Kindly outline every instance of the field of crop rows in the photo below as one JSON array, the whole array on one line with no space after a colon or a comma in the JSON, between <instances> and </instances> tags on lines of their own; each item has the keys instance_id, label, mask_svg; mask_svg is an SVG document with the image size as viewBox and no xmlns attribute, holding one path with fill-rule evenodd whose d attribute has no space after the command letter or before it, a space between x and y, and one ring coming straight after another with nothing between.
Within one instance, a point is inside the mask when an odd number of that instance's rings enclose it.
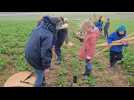
<instances>
[{"instance_id":1,"label":"field of crop rows","mask_svg":"<svg viewBox=\"0 0 134 100\"><path fill-rule=\"evenodd\" d=\"M134 86L134 45L128 46L130 47L125 48L124 53L124 59L125 61L123 65L118 65L118 67L115 73L109 73L107 69L108 63L108 51L102 53L93 60L94 68L93 72L91 76L87 81L83 81L82 78L82 74L84 70L84 62L80 62L77 58L77 54L80 47L80 43L79 40L75 39L73 33L77 32L79 29L80 22L83 18L83 17L78 20L73 20L75 19L70 17L69 20L69 40L74 43L74 47L70 48L67 48L65 44L62 49L62 55L63 59L62 60L62 64L58 66L54 64L55 62L55 58L53 58L52 66L56 67L55 68L49 71L51 72L47 75L47 80L51 87L52 86L58 86L62 87L71 86L72 81L73 79L73 75L78 76L78 80L77 84L74 85L79 86ZM21 18L15 17L17 18L11 17L13 18L7 17L0 17L0 86L3 86L6 80L12 75L17 72L22 71L31 70L31 67L28 66L24 58L24 51L25 45L30 34L30 33L35 26L37 22L38 18L37 17L27 18L26 16ZM110 32L115 31L116 27L117 24L122 23L123 23L127 25L128 34L130 34L134 31L133 26L134 28L134 20L132 19L128 19L124 20L118 19L117 20L114 18L115 19L111 19L111 25ZM105 40L104 36L101 36L98 42L99 43L103 43Z\"/></svg>"}]
</instances>

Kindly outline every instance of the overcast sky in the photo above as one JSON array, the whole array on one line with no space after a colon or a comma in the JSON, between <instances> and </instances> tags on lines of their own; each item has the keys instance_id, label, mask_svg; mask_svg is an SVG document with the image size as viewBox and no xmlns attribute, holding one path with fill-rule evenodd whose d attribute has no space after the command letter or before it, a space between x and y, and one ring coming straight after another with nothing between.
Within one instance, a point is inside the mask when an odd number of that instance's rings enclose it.
<instances>
[{"instance_id":1,"label":"overcast sky","mask_svg":"<svg viewBox=\"0 0 134 100\"><path fill-rule=\"evenodd\" d=\"M3 16L7 16L20 15L89 15L93 14L102 15L111 15L119 14L123 14L127 15L125 14L129 15L133 15L134 13L134 12L0 12L0 15Z\"/></svg>"},{"instance_id":2,"label":"overcast sky","mask_svg":"<svg viewBox=\"0 0 134 100\"><path fill-rule=\"evenodd\" d=\"M71 17L78 18L84 16L85 17L89 17L89 16L94 14L103 16L107 16L113 18L121 18L125 19L123 18L132 19L134 18L134 12L0 12L0 16L10 16L8 17L13 16L31 16L29 17L34 16L40 16L47 15L60 16Z\"/></svg>"}]
</instances>

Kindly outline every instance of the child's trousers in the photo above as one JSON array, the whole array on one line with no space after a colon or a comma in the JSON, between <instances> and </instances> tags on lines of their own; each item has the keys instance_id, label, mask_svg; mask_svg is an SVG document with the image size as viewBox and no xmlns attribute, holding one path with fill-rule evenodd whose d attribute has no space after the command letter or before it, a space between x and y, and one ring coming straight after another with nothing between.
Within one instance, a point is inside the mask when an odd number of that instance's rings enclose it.
<instances>
[{"instance_id":1,"label":"child's trousers","mask_svg":"<svg viewBox=\"0 0 134 100\"><path fill-rule=\"evenodd\" d=\"M55 47L55 52L57 56L57 60L61 61L61 48L59 47Z\"/></svg>"},{"instance_id":2,"label":"child's trousers","mask_svg":"<svg viewBox=\"0 0 134 100\"><path fill-rule=\"evenodd\" d=\"M106 38L107 40L108 38L108 29L104 29L104 34Z\"/></svg>"},{"instance_id":3,"label":"child's trousers","mask_svg":"<svg viewBox=\"0 0 134 100\"><path fill-rule=\"evenodd\" d=\"M122 60L123 56L122 52L118 52L110 51L110 66L113 67L115 65L117 61Z\"/></svg>"},{"instance_id":4,"label":"child's trousers","mask_svg":"<svg viewBox=\"0 0 134 100\"><path fill-rule=\"evenodd\" d=\"M89 75L91 73L92 69L92 64L88 62L90 61L86 59L85 61L86 65L85 67L85 71L84 75Z\"/></svg>"}]
</instances>

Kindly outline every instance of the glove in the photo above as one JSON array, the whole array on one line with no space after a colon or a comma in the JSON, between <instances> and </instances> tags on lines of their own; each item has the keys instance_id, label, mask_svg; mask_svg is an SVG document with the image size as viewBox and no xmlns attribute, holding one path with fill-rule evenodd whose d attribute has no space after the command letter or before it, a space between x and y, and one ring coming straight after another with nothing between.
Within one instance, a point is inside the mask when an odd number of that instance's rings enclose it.
<instances>
[{"instance_id":1,"label":"glove","mask_svg":"<svg viewBox=\"0 0 134 100\"><path fill-rule=\"evenodd\" d=\"M49 73L50 69L49 71L49 68L48 68L44 70L44 73L45 75Z\"/></svg>"},{"instance_id":2,"label":"glove","mask_svg":"<svg viewBox=\"0 0 134 100\"><path fill-rule=\"evenodd\" d=\"M85 40L81 38L79 39L81 43L82 42Z\"/></svg>"},{"instance_id":3,"label":"glove","mask_svg":"<svg viewBox=\"0 0 134 100\"><path fill-rule=\"evenodd\" d=\"M125 46L129 44L126 42L122 44L125 45Z\"/></svg>"},{"instance_id":4,"label":"glove","mask_svg":"<svg viewBox=\"0 0 134 100\"><path fill-rule=\"evenodd\" d=\"M90 60L92 58L89 56L87 56L86 59Z\"/></svg>"},{"instance_id":5,"label":"glove","mask_svg":"<svg viewBox=\"0 0 134 100\"><path fill-rule=\"evenodd\" d=\"M125 46L128 45L128 42L126 41L122 41L119 43L123 43L121 44Z\"/></svg>"},{"instance_id":6,"label":"glove","mask_svg":"<svg viewBox=\"0 0 134 100\"><path fill-rule=\"evenodd\" d=\"M89 56L87 56L86 59L90 64L91 62L91 57Z\"/></svg>"}]
</instances>

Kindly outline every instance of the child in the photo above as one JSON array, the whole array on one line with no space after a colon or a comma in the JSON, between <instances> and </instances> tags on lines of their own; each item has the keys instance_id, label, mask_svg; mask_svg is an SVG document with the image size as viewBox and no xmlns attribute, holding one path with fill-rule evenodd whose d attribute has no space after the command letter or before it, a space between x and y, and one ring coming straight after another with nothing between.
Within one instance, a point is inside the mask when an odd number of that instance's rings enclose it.
<instances>
[{"instance_id":1,"label":"child","mask_svg":"<svg viewBox=\"0 0 134 100\"><path fill-rule=\"evenodd\" d=\"M98 28L96 28L93 22L89 21L85 21L82 25L82 28L85 33L86 33L85 35L83 44L81 48L80 49L79 55L80 59L84 59L86 64L85 68L84 79L87 79L90 74L92 70L92 63L91 63L93 59L95 53L96 47L96 42L98 38L99 34L99 32Z\"/></svg>"},{"instance_id":2,"label":"child","mask_svg":"<svg viewBox=\"0 0 134 100\"><path fill-rule=\"evenodd\" d=\"M107 18L107 20L104 26L104 34L107 40L108 37L108 35L110 24L110 18Z\"/></svg>"},{"instance_id":3,"label":"child","mask_svg":"<svg viewBox=\"0 0 134 100\"><path fill-rule=\"evenodd\" d=\"M102 16L100 16L99 19L95 24L96 28L97 26L101 34L103 25Z\"/></svg>"},{"instance_id":4,"label":"child","mask_svg":"<svg viewBox=\"0 0 134 100\"><path fill-rule=\"evenodd\" d=\"M109 67L111 68L115 65L117 61L122 60L123 56L122 52L123 50L123 46L127 46L128 45L126 41L122 41L122 43L121 41L122 45L116 46L112 46L110 49L110 66ZM127 37L126 30L125 24L124 26L123 24L121 25L117 28L116 32L111 33L111 34L108 38L108 43L110 47L110 44L114 41L119 40L123 38Z\"/></svg>"},{"instance_id":5,"label":"child","mask_svg":"<svg viewBox=\"0 0 134 100\"><path fill-rule=\"evenodd\" d=\"M63 24L61 28L60 27L57 33L57 37L54 44L55 44L55 52L57 56L57 58L56 61L57 59L56 63L57 65L61 64L61 58L62 60L61 55L61 47L63 44L68 34L68 25L67 20L62 17L61 18L63 22Z\"/></svg>"},{"instance_id":6,"label":"child","mask_svg":"<svg viewBox=\"0 0 134 100\"><path fill-rule=\"evenodd\" d=\"M28 42L26 46L25 53L25 57L27 61L34 69L36 74L36 78L35 85L37 87L43 86L43 81L45 81L44 71L45 71L45 73L50 66L52 57L52 54L51 50L52 46L53 36L55 36L56 30L57 27L59 22L60 22L60 18L58 17L54 17L46 16L42 18L40 22L39 22L37 26L32 32Z\"/></svg>"},{"instance_id":7,"label":"child","mask_svg":"<svg viewBox=\"0 0 134 100\"><path fill-rule=\"evenodd\" d=\"M69 43L69 39L68 28L66 28L67 36L66 34L65 43L68 44ZM64 23L67 24L68 24L68 19L66 18L64 18Z\"/></svg>"}]
</instances>

